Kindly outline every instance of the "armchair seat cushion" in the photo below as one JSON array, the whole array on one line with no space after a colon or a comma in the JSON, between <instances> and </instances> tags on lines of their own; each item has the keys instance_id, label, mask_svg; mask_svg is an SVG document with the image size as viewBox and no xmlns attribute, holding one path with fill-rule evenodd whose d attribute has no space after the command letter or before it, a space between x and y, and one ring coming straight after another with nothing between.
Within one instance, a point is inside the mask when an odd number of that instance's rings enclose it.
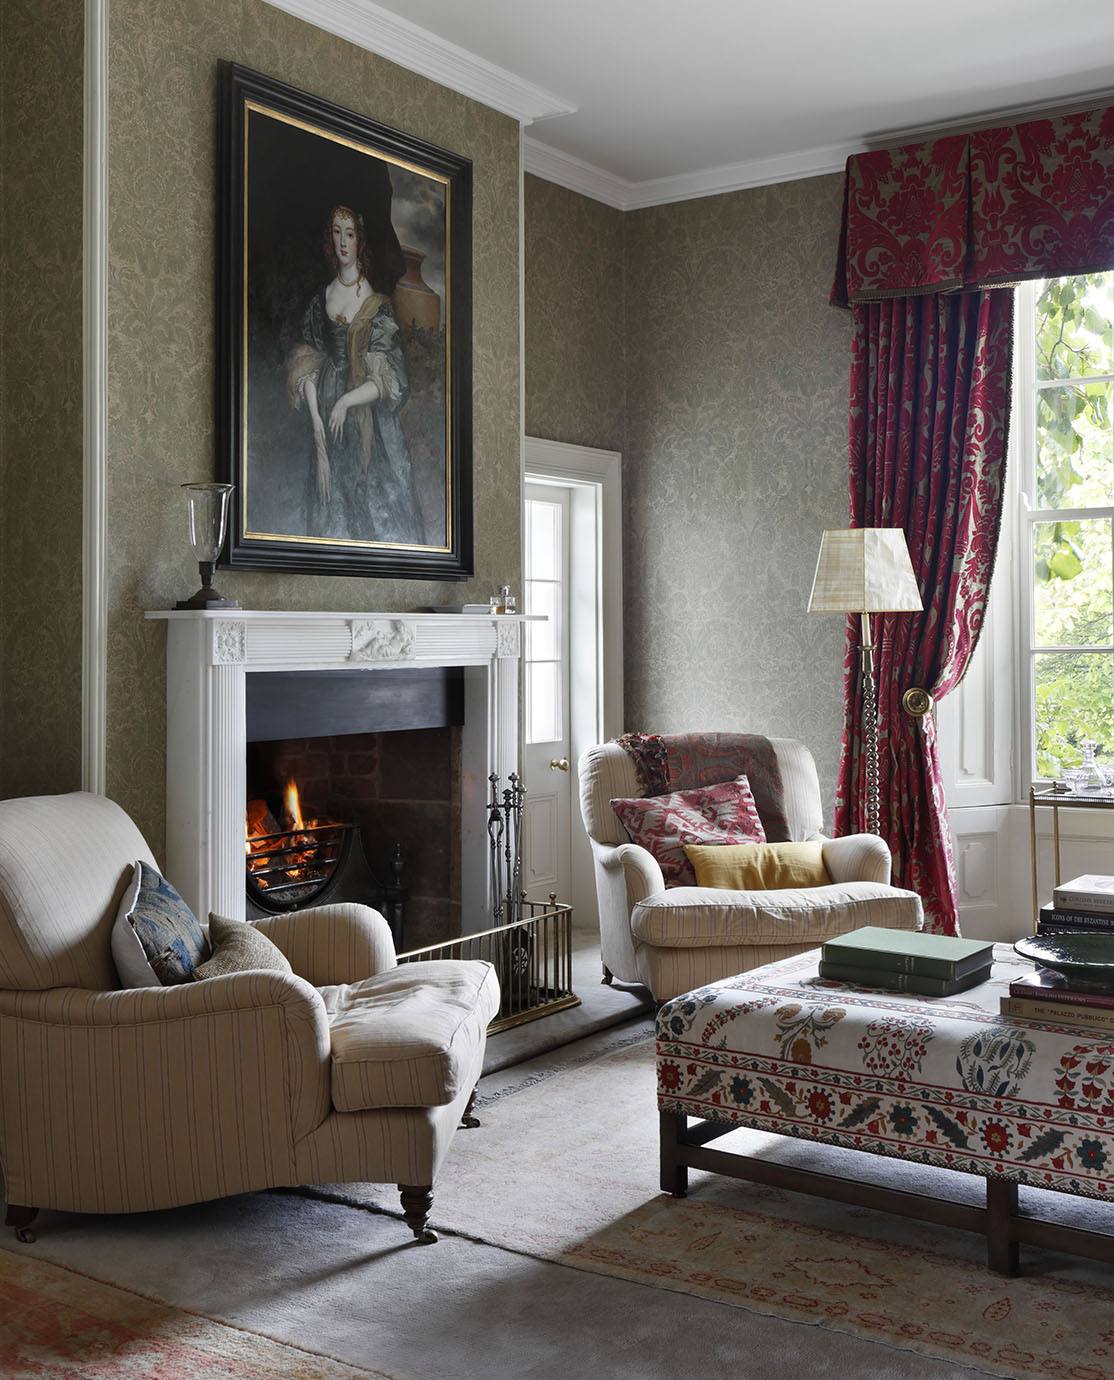
<instances>
[{"instance_id":1,"label":"armchair seat cushion","mask_svg":"<svg viewBox=\"0 0 1114 1380\"><path fill-rule=\"evenodd\" d=\"M630 928L636 942L666 948L721 947L735 945L815 945L866 924L913 931L921 925L923 912L920 899L915 893L872 882L848 882L817 887L750 892L696 887L679 887L651 895L634 906Z\"/></svg>"},{"instance_id":2,"label":"armchair seat cushion","mask_svg":"<svg viewBox=\"0 0 1114 1380\"><path fill-rule=\"evenodd\" d=\"M353 984L319 988L331 1025L331 1102L338 1111L353 1112L375 1108L447 1105L479 1078L486 1028L499 1006L499 984L491 963L472 961L431 961L410 963Z\"/></svg>"}]
</instances>

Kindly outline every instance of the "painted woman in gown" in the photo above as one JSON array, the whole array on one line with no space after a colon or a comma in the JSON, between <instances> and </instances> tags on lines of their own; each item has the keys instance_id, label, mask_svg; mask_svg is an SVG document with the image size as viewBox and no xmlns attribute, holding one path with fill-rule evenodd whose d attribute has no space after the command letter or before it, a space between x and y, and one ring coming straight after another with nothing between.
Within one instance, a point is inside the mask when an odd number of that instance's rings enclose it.
<instances>
[{"instance_id":1,"label":"painted woman in gown","mask_svg":"<svg viewBox=\"0 0 1114 1380\"><path fill-rule=\"evenodd\" d=\"M308 535L350 541L376 541L423 545L426 538L411 458L398 413L409 395L406 365L390 295L374 289L363 218L345 205L335 206L325 227L324 250L335 276L311 297L303 316L302 337L287 360L287 387L291 405L308 418L307 474L304 492Z\"/></svg>"}]
</instances>

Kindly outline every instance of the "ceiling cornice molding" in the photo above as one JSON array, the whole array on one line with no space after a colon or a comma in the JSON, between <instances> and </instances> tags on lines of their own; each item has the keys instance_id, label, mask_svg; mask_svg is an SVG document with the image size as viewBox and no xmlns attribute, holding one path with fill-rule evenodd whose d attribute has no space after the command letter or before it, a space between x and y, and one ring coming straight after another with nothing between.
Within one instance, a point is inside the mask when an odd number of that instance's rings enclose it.
<instances>
[{"instance_id":1,"label":"ceiling cornice molding","mask_svg":"<svg viewBox=\"0 0 1114 1380\"><path fill-rule=\"evenodd\" d=\"M901 146L948 134L965 133L1022 119L1064 115L1114 103L1114 89L1107 88L1078 96L997 109L949 121L864 135L858 140L638 182L627 180L527 136L523 139L525 170L624 211L632 210L840 172L851 155L880 148Z\"/></svg>"},{"instance_id":2,"label":"ceiling cornice molding","mask_svg":"<svg viewBox=\"0 0 1114 1380\"><path fill-rule=\"evenodd\" d=\"M271 5L528 125L538 119L575 112L576 106L549 91L367 0L266 0Z\"/></svg>"}]
</instances>

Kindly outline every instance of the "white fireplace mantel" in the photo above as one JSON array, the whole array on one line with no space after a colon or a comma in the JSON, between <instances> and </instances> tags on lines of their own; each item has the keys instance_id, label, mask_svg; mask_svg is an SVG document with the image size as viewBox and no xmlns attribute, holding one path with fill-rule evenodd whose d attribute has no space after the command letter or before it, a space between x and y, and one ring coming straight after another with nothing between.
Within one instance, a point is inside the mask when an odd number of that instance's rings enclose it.
<instances>
[{"instance_id":1,"label":"white fireplace mantel","mask_svg":"<svg viewBox=\"0 0 1114 1380\"><path fill-rule=\"evenodd\" d=\"M362 612L348 613L229 610L213 611L148 611L146 618L167 621L167 876L202 918L212 911L240 920L245 915L246 723L246 675L270 672L345 670L357 675L406 667L465 667L465 723L461 735L462 901L466 920L487 912L487 853L485 805L488 775L520 770L519 662L523 651L522 615L472 615Z\"/></svg>"}]
</instances>

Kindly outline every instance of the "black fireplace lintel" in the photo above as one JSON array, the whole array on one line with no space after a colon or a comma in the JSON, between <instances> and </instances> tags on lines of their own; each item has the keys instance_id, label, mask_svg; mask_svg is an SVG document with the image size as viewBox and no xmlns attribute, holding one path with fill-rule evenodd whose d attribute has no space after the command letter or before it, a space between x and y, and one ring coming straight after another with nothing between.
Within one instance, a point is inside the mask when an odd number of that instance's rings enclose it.
<instances>
[{"instance_id":1,"label":"black fireplace lintel","mask_svg":"<svg viewBox=\"0 0 1114 1380\"><path fill-rule=\"evenodd\" d=\"M248 742L460 726L464 721L464 675L461 667L425 667L413 668L282 672L260 671L246 674L246 734Z\"/></svg>"}]
</instances>

